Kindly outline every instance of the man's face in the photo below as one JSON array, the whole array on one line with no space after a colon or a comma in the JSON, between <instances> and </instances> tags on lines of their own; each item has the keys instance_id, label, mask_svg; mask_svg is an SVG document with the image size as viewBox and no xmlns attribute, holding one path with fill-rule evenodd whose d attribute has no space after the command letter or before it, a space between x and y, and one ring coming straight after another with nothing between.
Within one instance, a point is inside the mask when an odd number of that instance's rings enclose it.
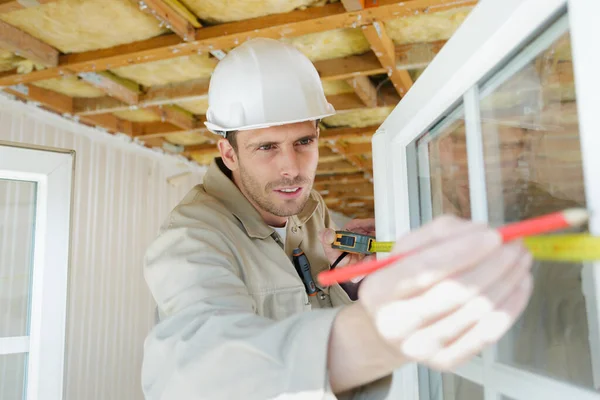
<instances>
[{"instance_id":1,"label":"man's face","mask_svg":"<svg viewBox=\"0 0 600 400\"><path fill-rule=\"evenodd\" d=\"M237 153L228 166L233 172L234 180L244 194L263 216L267 223L276 223L282 220L274 217L286 217L298 214L302 210L308 199L311 191L318 162L318 132L314 122L305 122L248 131L241 131L237 133Z\"/></svg>"}]
</instances>

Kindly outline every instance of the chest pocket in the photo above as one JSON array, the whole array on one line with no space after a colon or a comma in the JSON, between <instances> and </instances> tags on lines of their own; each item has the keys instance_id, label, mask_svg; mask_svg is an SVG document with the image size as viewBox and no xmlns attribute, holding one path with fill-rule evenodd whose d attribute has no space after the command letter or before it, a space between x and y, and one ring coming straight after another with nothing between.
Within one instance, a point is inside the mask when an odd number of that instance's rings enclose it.
<instances>
[{"instance_id":1,"label":"chest pocket","mask_svg":"<svg viewBox=\"0 0 600 400\"><path fill-rule=\"evenodd\" d=\"M303 286L301 287L295 287L266 291L253 294L257 305L257 313L262 316L276 320L280 320L302 312L311 310L311 305Z\"/></svg>"}]
</instances>

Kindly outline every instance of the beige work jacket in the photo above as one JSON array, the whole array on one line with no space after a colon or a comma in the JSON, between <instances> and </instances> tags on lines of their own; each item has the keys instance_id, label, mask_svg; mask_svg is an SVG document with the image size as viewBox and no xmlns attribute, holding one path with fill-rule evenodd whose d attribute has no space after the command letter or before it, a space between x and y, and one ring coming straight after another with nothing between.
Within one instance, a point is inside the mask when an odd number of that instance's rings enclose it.
<instances>
[{"instance_id":1,"label":"beige work jacket","mask_svg":"<svg viewBox=\"0 0 600 400\"><path fill-rule=\"evenodd\" d=\"M294 248L300 247L308 257L313 276L330 267L318 237L319 230L335 226L321 197L314 190L307 205L300 214L289 218L285 245L274 230L267 225L226 174L226 167L217 159L210 166L203 183L192 189L168 217L159 235L147 250L144 268L145 278L158 307L160 320L145 340L142 374L143 390L147 400L226 399L270 399L274 398L335 399L328 382L327 361L328 340L333 321L341 306L352 302L340 285L324 289L317 296L308 296L290 258ZM384 399L388 395L391 380L389 376L338 398L367 399Z\"/></svg>"}]
</instances>

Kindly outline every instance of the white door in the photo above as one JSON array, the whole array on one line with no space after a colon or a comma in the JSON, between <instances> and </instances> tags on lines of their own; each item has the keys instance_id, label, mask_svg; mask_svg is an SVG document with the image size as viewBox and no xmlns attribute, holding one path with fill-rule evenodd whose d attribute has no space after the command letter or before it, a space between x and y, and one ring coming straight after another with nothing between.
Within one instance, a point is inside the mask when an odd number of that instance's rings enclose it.
<instances>
[{"instance_id":1,"label":"white door","mask_svg":"<svg viewBox=\"0 0 600 400\"><path fill-rule=\"evenodd\" d=\"M43 399L62 400L68 265L69 255L71 194L74 162L74 153L69 151L19 147L15 144L0 141L0 400Z\"/></svg>"}]
</instances>

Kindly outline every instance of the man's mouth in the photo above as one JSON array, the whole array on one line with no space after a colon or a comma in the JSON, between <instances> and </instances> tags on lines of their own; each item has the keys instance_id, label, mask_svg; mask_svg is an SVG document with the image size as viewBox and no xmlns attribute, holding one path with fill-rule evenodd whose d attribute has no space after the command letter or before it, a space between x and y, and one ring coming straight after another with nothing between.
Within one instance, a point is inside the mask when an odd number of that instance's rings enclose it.
<instances>
[{"instance_id":1,"label":"man's mouth","mask_svg":"<svg viewBox=\"0 0 600 400\"><path fill-rule=\"evenodd\" d=\"M284 188L276 189L275 192L276 192L281 196L285 197L286 198L293 198L299 195L302 191L302 187L287 187L289 188Z\"/></svg>"}]
</instances>

